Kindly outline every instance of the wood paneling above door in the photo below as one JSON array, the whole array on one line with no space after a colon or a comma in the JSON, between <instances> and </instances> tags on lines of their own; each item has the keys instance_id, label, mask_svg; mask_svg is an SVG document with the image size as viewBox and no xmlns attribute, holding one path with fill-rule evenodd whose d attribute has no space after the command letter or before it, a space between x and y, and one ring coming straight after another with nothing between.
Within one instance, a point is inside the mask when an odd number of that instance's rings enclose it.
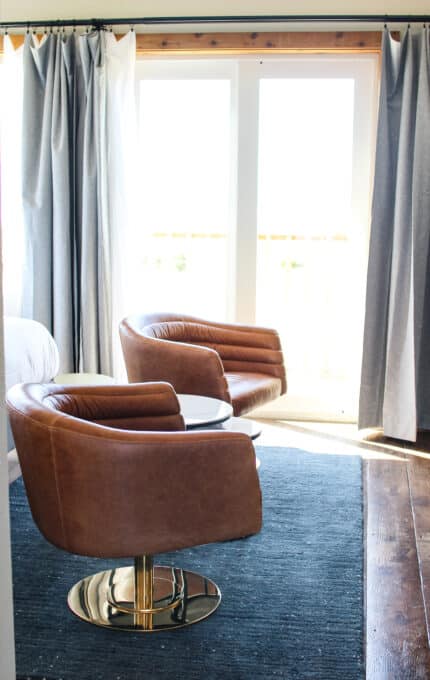
<instances>
[{"instance_id":1,"label":"wood paneling above door","mask_svg":"<svg viewBox=\"0 0 430 680\"><path fill-rule=\"evenodd\" d=\"M229 55L240 54L267 54L322 53L380 53L382 35L380 31L324 31L314 32L290 31L288 32L251 32L183 33L136 33L137 54L153 56L165 55L174 56L178 55L209 54ZM15 47L19 47L24 41L24 35L10 34ZM3 51L3 36L0 36L0 51ZM393 38L398 38L399 33L393 33ZM116 34L119 39L122 34Z\"/></svg>"}]
</instances>

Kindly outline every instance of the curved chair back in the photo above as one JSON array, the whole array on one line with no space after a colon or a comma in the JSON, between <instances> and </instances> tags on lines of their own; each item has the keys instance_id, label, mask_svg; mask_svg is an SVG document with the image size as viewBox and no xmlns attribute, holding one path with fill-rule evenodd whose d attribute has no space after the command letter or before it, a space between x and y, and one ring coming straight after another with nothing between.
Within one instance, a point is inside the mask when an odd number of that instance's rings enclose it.
<instances>
[{"instance_id":1,"label":"curved chair back","mask_svg":"<svg viewBox=\"0 0 430 680\"><path fill-rule=\"evenodd\" d=\"M235 415L240 415L263 403L275 398L286 392L286 374L281 344L277 332L271 329L205 321L196 317L166 313L154 314L132 316L123 320L120 326L120 334L129 381L161 380L170 382L178 393L200 394L222 399L234 405Z\"/></svg>"},{"instance_id":2,"label":"curved chair back","mask_svg":"<svg viewBox=\"0 0 430 680\"><path fill-rule=\"evenodd\" d=\"M17 385L9 391L7 401L11 423L29 502L35 522L48 541L72 553L102 557L124 557L168 551L255 533L261 525L261 498L252 443L245 435L223 432L186 432L176 395L170 385L162 383L112 386L68 386L48 384Z\"/></svg>"}]
</instances>

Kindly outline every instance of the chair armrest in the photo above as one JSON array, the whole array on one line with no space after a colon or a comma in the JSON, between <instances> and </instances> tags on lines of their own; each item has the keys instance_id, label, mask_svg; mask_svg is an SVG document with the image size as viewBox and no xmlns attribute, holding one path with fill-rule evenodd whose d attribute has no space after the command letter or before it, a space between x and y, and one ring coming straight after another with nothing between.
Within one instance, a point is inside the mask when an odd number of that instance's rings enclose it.
<instances>
[{"instance_id":1,"label":"chair armrest","mask_svg":"<svg viewBox=\"0 0 430 680\"><path fill-rule=\"evenodd\" d=\"M261 334L271 336L271 342L273 342L273 349L281 349L278 332L275 329L252 325L247 325L236 323L227 323L211 321L188 315L169 313L152 313L138 316L129 317L130 321L128 324L126 319L122 325L125 324L130 328L131 323L135 328L142 328L146 326L154 324L178 322L185 323L189 323L207 326L214 328L250 333Z\"/></svg>"},{"instance_id":2,"label":"chair armrest","mask_svg":"<svg viewBox=\"0 0 430 680\"><path fill-rule=\"evenodd\" d=\"M266 342L271 343L271 349L281 349L279 334L276 329L259 326L252 326L235 323L226 324L228 323L211 323L210 325L225 329L226 330L248 333L255 336L257 345L266 335Z\"/></svg>"}]
</instances>

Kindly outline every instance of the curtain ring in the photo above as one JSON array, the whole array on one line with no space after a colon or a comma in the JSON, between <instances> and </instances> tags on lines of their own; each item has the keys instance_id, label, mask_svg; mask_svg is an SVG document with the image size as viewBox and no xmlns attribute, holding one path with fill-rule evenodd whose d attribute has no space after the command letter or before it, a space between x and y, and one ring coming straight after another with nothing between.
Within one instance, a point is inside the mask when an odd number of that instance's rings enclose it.
<instances>
[{"instance_id":1,"label":"curtain ring","mask_svg":"<svg viewBox=\"0 0 430 680\"><path fill-rule=\"evenodd\" d=\"M30 32L30 24L27 24L27 31L26 31L28 35Z\"/></svg>"}]
</instances>

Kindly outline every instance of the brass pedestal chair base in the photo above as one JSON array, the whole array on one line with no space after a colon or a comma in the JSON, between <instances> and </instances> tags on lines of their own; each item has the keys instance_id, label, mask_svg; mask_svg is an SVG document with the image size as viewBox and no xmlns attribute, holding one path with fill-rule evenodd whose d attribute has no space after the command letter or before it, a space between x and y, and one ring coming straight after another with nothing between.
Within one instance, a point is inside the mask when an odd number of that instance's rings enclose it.
<instances>
[{"instance_id":1,"label":"brass pedestal chair base","mask_svg":"<svg viewBox=\"0 0 430 680\"><path fill-rule=\"evenodd\" d=\"M83 620L96 625L114 629L146 633L185 627L206 618L216 610L221 600L221 594L217 585L210 580L200 575L173 567L153 566L152 556L135 557L135 567L124 567L97 573L81 580L72 587L68 596L68 604L73 613Z\"/></svg>"}]
</instances>

